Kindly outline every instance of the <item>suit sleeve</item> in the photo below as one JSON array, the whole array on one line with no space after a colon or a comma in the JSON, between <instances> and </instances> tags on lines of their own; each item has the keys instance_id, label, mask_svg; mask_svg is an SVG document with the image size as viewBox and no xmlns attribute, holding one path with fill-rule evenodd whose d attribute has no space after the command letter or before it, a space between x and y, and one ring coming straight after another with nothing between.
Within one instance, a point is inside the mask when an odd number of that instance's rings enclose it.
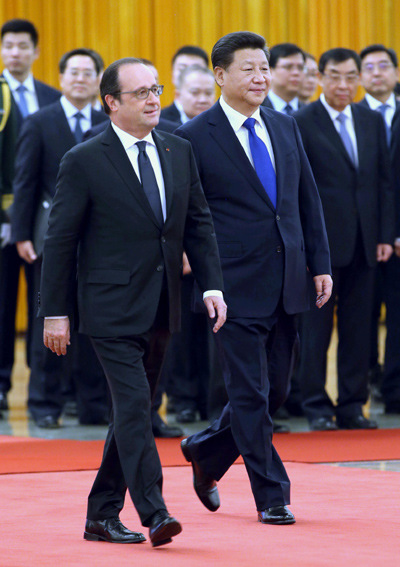
<instances>
[{"instance_id":1,"label":"suit sleeve","mask_svg":"<svg viewBox=\"0 0 400 567\"><path fill-rule=\"evenodd\" d=\"M71 318L74 314L75 306L76 271L78 244L81 230L84 224L85 216L89 207L89 190L84 168L73 151L67 153L62 159L57 180L57 187L50 214L48 231L45 238L41 282L41 304L39 310L39 316L69 315Z\"/></svg>"},{"instance_id":2,"label":"suit sleeve","mask_svg":"<svg viewBox=\"0 0 400 567\"><path fill-rule=\"evenodd\" d=\"M34 216L38 205L39 194L40 170L40 166L43 146L42 145L42 134L39 124L33 119L29 117L23 123L18 139L17 143L15 167L15 176L13 185L14 195L14 199L11 216L12 220L12 238L13 242L32 240Z\"/></svg>"},{"instance_id":3,"label":"suit sleeve","mask_svg":"<svg viewBox=\"0 0 400 567\"><path fill-rule=\"evenodd\" d=\"M294 131L300 159L301 169L299 192L299 209L305 244L307 262L307 266L313 276L325 274L331 274L331 268L329 247L322 205L311 167L304 149L300 132L295 120L293 120Z\"/></svg>"},{"instance_id":4,"label":"suit sleeve","mask_svg":"<svg viewBox=\"0 0 400 567\"><path fill-rule=\"evenodd\" d=\"M379 218L379 230L378 243L383 244L389 244L393 245L395 238L395 201L394 184L391 176L390 163L390 153L387 146L385 126L383 117L377 113L378 125L379 155L379 176L380 184L378 189L380 213Z\"/></svg>"}]
</instances>

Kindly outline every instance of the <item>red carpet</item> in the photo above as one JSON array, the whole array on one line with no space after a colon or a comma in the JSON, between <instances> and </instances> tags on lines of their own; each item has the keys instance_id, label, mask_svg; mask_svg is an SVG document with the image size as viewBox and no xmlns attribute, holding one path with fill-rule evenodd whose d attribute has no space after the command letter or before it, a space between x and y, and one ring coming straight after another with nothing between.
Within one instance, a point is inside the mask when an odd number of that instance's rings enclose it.
<instances>
[{"instance_id":1,"label":"red carpet","mask_svg":"<svg viewBox=\"0 0 400 567\"><path fill-rule=\"evenodd\" d=\"M400 459L400 429L383 429L372 431L348 431L297 433L275 436L275 445L282 459L288 461L309 463ZM89 470L98 468L101 458L104 441L49 440L0 436L0 474L54 471ZM187 464L180 451L178 439L158 439L157 443L163 467Z\"/></svg>"},{"instance_id":2,"label":"red carpet","mask_svg":"<svg viewBox=\"0 0 400 567\"><path fill-rule=\"evenodd\" d=\"M395 473L305 464L289 463L287 467L293 485L292 508L298 523L292 526L266 526L258 523L244 465L233 466L219 485L222 504L218 513L210 513L199 503L191 487L191 469L187 467L170 467L164 470L164 492L169 509L183 524L183 532L169 545L153 550L148 542L138 545L123 545L87 542L82 539L87 495L94 477L94 471L7 475L0 476L0 500L2 508L2 522L0 542L0 567L133 567L225 567L266 565L270 567L375 567L379 565L394 567L399 564L400 550L400 489L399 474ZM129 528L139 530L141 525L128 497L121 517Z\"/></svg>"}]
</instances>

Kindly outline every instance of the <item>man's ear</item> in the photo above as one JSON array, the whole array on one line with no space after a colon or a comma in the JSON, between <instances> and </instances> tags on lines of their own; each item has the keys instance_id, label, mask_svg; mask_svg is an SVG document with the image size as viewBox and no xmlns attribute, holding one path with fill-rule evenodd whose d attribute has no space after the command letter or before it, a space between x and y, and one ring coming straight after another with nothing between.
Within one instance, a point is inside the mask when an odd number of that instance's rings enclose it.
<instances>
[{"instance_id":1,"label":"man's ear","mask_svg":"<svg viewBox=\"0 0 400 567\"><path fill-rule=\"evenodd\" d=\"M214 74L215 80L218 86L221 87L223 86L224 82L224 76L225 70L218 66L214 68Z\"/></svg>"},{"instance_id":2,"label":"man's ear","mask_svg":"<svg viewBox=\"0 0 400 567\"><path fill-rule=\"evenodd\" d=\"M119 101L116 100L113 95L109 94L108 93L105 97L105 100L111 111L115 111L117 110L119 105L118 104Z\"/></svg>"}]
</instances>

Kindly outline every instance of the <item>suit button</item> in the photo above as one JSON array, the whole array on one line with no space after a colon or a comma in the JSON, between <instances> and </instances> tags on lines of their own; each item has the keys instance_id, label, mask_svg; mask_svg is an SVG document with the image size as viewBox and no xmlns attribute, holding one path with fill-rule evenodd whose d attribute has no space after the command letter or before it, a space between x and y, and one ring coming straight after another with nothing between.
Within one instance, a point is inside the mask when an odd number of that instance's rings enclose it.
<instances>
[{"instance_id":1,"label":"suit button","mask_svg":"<svg viewBox=\"0 0 400 567\"><path fill-rule=\"evenodd\" d=\"M280 221L280 217L278 214L276 217L276 221Z\"/></svg>"},{"instance_id":2,"label":"suit button","mask_svg":"<svg viewBox=\"0 0 400 567\"><path fill-rule=\"evenodd\" d=\"M166 243L166 238L164 237L162 237L161 240L162 243Z\"/></svg>"},{"instance_id":3,"label":"suit button","mask_svg":"<svg viewBox=\"0 0 400 567\"><path fill-rule=\"evenodd\" d=\"M281 246L277 246L276 251L277 253L281 253L282 251L282 247Z\"/></svg>"},{"instance_id":4,"label":"suit button","mask_svg":"<svg viewBox=\"0 0 400 567\"><path fill-rule=\"evenodd\" d=\"M157 266L156 270L159 272L163 271L163 265L158 265L160 266Z\"/></svg>"}]
</instances>

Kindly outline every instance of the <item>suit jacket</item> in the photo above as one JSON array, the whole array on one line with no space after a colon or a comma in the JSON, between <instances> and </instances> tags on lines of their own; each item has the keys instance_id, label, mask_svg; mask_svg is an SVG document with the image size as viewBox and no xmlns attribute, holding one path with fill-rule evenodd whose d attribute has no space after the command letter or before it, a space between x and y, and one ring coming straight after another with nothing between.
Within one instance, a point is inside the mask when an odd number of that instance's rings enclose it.
<instances>
[{"instance_id":1,"label":"suit jacket","mask_svg":"<svg viewBox=\"0 0 400 567\"><path fill-rule=\"evenodd\" d=\"M169 120L164 119L160 117L159 124L154 128L158 131L173 133L178 127L180 123L172 122ZM104 131L107 127L110 121L106 121L100 123L93 127L88 131L84 135L84 140L87 140L99 134Z\"/></svg>"},{"instance_id":2,"label":"suit jacket","mask_svg":"<svg viewBox=\"0 0 400 567\"><path fill-rule=\"evenodd\" d=\"M12 180L13 176L15 152L16 128L17 125L15 107L12 103L12 97L11 92L4 78L0 77L0 223L7 221L6 210L10 203L12 191Z\"/></svg>"},{"instance_id":3,"label":"suit jacket","mask_svg":"<svg viewBox=\"0 0 400 567\"><path fill-rule=\"evenodd\" d=\"M161 117L168 120L176 123L179 125L183 124L182 123L181 118L179 111L174 103L172 103L172 104L166 107L161 110Z\"/></svg>"},{"instance_id":4,"label":"suit jacket","mask_svg":"<svg viewBox=\"0 0 400 567\"><path fill-rule=\"evenodd\" d=\"M190 144L170 134L152 131L159 155L165 185L167 216L164 226L159 226L141 185L119 139L110 125L103 133L77 146L67 153L62 160L45 243L42 275L40 316L74 313L74 273L78 244L78 302L81 331L89 335L107 337L139 334L148 331L154 321L164 280L168 286L169 308L169 326L172 333L180 328L180 287L183 247L187 252L192 269L201 289L221 289L223 285L212 219L200 183Z\"/></svg>"},{"instance_id":5,"label":"suit jacket","mask_svg":"<svg viewBox=\"0 0 400 567\"><path fill-rule=\"evenodd\" d=\"M38 103L39 109L54 103L59 100L61 96L61 92L54 88L34 78L34 87L36 92ZM14 103L16 107L16 111L18 124L18 131L21 127L23 122L23 118L18 105L14 99Z\"/></svg>"},{"instance_id":6,"label":"suit jacket","mask_svg":"<svg viewBox=\"0 0 400 567\"><path fill-rule=\"evenodd\" d=\"M394 234L394 207L393 192L390 180L389 161L384 123L381 115L360 105L351 104L354 119L358 150L359 166L355 168L329 115L320 100L308 105L295 115L302 137L305 149L313 171L322 202L332 258L332 267L343 267L349 265L353 260L357 237L360 229L367 263L371 267L376 264L376 244L381 243L392 243Z\"/></svg>"},{"instance_id":7,"label":"suit jacket","mask_svg":"<svg viewBox=\"0 0 400 567\"><path fill-rule=\"evenodd\" d=\"M40 254L42 250L44 235L47 229L47 224L50 207L55 192L57 175L61 159L65 153L75 145L76 141L70 127L61 103L57 101L26 118L21 128L17 144L17 152L15 164L16 173L14 181L14 200L12 216L12 242L33 240L36 252ZM92 110L92 124L108 120L105 114Z\"/></svg>"},{"instance_id":8,"label":"suit jacket","mask_svg":"<svg viewBox=\"0 0 400 567\"><path fill-rule=\"evenodd\" d=\"M269 109L260 108L261 114L270 135L276 162L277 186L277 206L275 210L218 101L214 106L178 129L176 134L188 139L193 147L204 191L212 213L219 247L225 286L225 296L230 316L259 318L272 315L282 295L285 311L290 314L300 312L308 308L309 302L307 267L313 275L330 273L329 253L320 200L295 121L290 117Z\"/></svg>"}]
</instances>

